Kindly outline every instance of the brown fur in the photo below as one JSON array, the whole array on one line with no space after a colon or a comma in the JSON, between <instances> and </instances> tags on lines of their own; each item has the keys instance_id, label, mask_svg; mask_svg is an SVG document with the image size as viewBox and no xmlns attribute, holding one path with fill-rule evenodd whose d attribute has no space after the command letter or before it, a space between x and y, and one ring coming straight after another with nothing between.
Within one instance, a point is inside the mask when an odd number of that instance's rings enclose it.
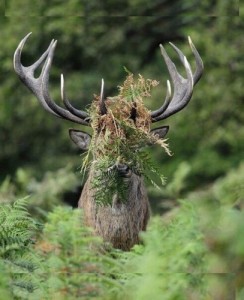
<instances>
[{"instance_id":1,"label":"brown fur","mask_svg":"<svg viewBox=\"0 0 244 300\"><path fill-rule=\"evenodd\" d=\"M148 198L142 177L132 174L132 176L125 180L129 180L128 185L129 190L128 193L129 197L126 202L121 202L118 198L116 194L113 197L113 201L111 207L110 205L98 206L95 202L94 195L94 191L91 186L91 182L95 171L91 170L88 178L80 198L78 206L84 210L85 224L93 228L96 234L103 237L104 241L109 242L116 248L124 250L130 250L134 245L139 243L139 232L145 230L150 216L150 210Z\"/></svg>"}]
</instances>

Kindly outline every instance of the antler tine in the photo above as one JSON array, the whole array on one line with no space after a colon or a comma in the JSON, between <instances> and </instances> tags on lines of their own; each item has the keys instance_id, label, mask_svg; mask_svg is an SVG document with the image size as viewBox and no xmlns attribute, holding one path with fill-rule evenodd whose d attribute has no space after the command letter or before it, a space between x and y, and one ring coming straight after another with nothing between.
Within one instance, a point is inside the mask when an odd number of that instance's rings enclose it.
<instances>
[{"instance_id":1,"label":"antler tine","mask_svg":"<svg viewBox=\"0 0 244 300\"><path fill-rule=\"evenodd\" d=\"M44 108L46 110L54 115L71 121L77 123L84 125L90 125L83 119L85 118L80 118L68 111L60 107L53 102L48 92L48 86L49 72L57 41L52 40L48 48L37 61L30 66L26 67L21 64L21 53L26 41L31 33L29 33L22 39L17 48L14 55L14 68L16 72L22 81L37 98L41 104ZM45 62L40 75L37 79L34 76L34 72L45 60Z\"/></svg>"},{"instance_id":2,"label":"antler tine","mask_svg":"<svg viewBox=\"0 0 244 300\"><path fill-rule=\"evenodd\" d=\"M200 55L199 54L190 37L189 35L188 37L188 41L192 51L195 57L196 66L196 70L194 74L193 73L194 82L194 86L199 81L203 73L204 67L203 62Z\"/></svg>"},{"instance_id":3,"label":"antler tine","mask_svg":"<svg viewBox=\"0 0 244 300\"><path fill-rule=\"evenodd\" d=\"M177 53L179 57L185 68L187 77L186 79L181 76L178 72L175 65L169 57L162 45L160 45L162 55L163 55L164 59L174 86L174 92L172 98L166 108L165 102L161 108L151 113L152 121L153 122L159 121L164 119L177 112L184 108L189 102L191 98L193 90L193 86L197 83L201 76L203 71L203 64L199 54L189 38L189 43L191 47L193 53L195 57L197 67L195 72L196 73L192 74L191 68L187 59L185 56L174 44L170 43L170 44ZM162 111L159 115L158 111Z\"/></svg>"},{"instance_id":4,"label":"antler tine","mask_svg":"<svg viewBox=\"0 0 244 300\"><path fill-rule=\"evenodd\" d=\"M196 70L193 75L194 86L198 82L202 75L203 71L203 62L199 54L192 41L190 37L188 35L188 42L195 57L196 65ZM179 56L180 59L183 64L184 64L184 57L185 57L181 50L172 43L170 42L169 44L172 46Z\"/></svg>"},{"instance_id":5,"label":"antler tine","mask_svg":"<svg viewBox=\"0 0 244 300\"><path fill-rule=\"evenodd\" d=\"M104 93L104 79L102 79L101 81L101 85L100 100L100 113L101 115L105 115L107 113L107 109L105 104Z\"/></svg>"},{"instance_id":6,"label":"antler tine","mask_svg":"<svg viewBox=\"0 0 244 300\"><path fill-rule=\"evenodd\" d=\"M46 62L43 67L43 68L41 76L41 88L43 95L45 101L50 108L57 114L63 118L79 124L88 125L88 123L82 119L81 119L74 115L69 111L64 109L56 104L51 98L49 94L48 88L49 78L49 73L52 62L53 57L56 44L57 41L55 41L50 49Z\"/></svg>"},{"instance_id":7,"label":"antler tine","mask_svg":"<svg viewBox=\"0 0 244 300\"><path fill-rule=\"evenodd\" d=\"M64 104L67 109L74 115L80 118L86 120L84 121L89 121L90 117L89 118L89 114L84 111L79 110L72 106L67 97L66 94L64 83L64 77L62 73L61 75L61 97Z\"/></svg>"},{"instance_id":8,"label":"antler tine","mask_svg":"<svg viewBox=\"0 0 244 300\"><path fill-rule=\"evenodd\" d=\"M52 45L53 45L54 41L55 40L52 40L48 48L38 60L38 61L31 65L32 66L24 67L21 63L21 58L22 50L24 46L26 41L31 34L31 32L25 36L21 41L18 46L14 54L14 59L13 61L14 65L14 69L17 74L21 80L27 87L37 98L41 104L44 108L44 109L53 114L56 116L59 116L54 112L53 112L45 102L41 93L40 86L40 78L34 78L33 74L36 68L41 64L48 54Z\"/></svg>"},{"instance_id":9,"label":"antler tine","mask_svg":"<svg viewBox=\"0 0 244 300\"><path fill-rule=\"evenodd\" d=\"M165 100L163 105L158 109L151 113L151 117L154 118L155 118L161 115L168 107L170 103L172 93L171 92L171 87L170 82L171 81L167 80L167 90Z\"/></svg>"},{"instance_id":10,"label":"antler tine","mask_svg":"<svg viewBox=\"0 0 244 300\"><path fill-rule=\"evenodd\" d=\"M168 108L177 101L179 95L184 95L186 92L186 84L185 86L186 81L178 72L175 65L170 58L167 53L163 46L160 43L159 47L160 46L161 53L164 59L170 75L172 82L173 80L174 90L174 94L169 105L168 105L166 109ZM159 116L158 111L155 111L151 112L152 121L154 122L158 120L158 118L165 112L167 112L163 109L164 107L164 103L162 107L160 107L159 111L163 111L160 116Z\"/></svg>"},{"instance_id":11,"label":"antler tine","mask_svg":"<svg viewBox=\"0 0 244 300\"><path fill-rule=\"evenodd\" d=\"M191 68L185 56L184 62L184 66L186 71L187 76L187 80L183 78L183 83L180 85L174 85L174 94L172 99L167 109L161 115L157 117L152 120L154 122L159 121L168 117L176 113L184 108L188 103L190 101L193 89L193 78Z\"/></svg>"}]
</instances>

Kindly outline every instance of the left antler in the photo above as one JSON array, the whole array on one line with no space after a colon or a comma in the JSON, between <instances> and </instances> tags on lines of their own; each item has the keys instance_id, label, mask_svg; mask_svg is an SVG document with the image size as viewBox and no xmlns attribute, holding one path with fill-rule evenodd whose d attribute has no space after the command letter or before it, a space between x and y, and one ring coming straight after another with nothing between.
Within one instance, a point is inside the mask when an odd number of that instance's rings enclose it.
<instances>
[{"instance_id":1,"label":"left antler","mask_svg":"<svg viewBox=\"0 0 244 300\"><path fill-rule=\"evenodd\" d=\"M21 64L21 53L24 45L27 39L31 33L30 33L24 37L18 46L15 52L14 57L14 68L16 72L22 81L37 98L45 110L58 117L69 120L76 123L89 126L89 122L90 118L88 114L84 111L76 109L71 105L66 96L64 86L64 80L62 75L61 78L61 94L63 102L67 109L65 109L59 106L52 100L48 90L49 73L57 41L52 40L48 48L36 62L30 66L26 67ZM34 77L34 72L44 61L44 64L40 76L37 78Z\"/></svg>"},{"instance_id":2,"label":"left antler","mask_svg":"<svg viewBox=\"0 0 244 300\"><path fill-rule=\"evenodd\" d=\"M152 122L156 122L165 119L183 109L189 102L191 98L194 86L199 80L202 75L203 71L203 63L201 58L198 52L192 42L189 36L188 38L189 44L194 55L196 63L196 69L193 75L191 69L191 68L187 59L181 51L173 43L169 43L174 49L177 53L181 61L185 68L187 77L186 79L179 74L177 70L175 65L169 57L162 45L160 45L161 51L168 69L174 88L174 92L172 96L171 92L171 88L170 83L171 82L167 81L167 92L164 104L160 108L156 110L151 112Z\"/></svg>"}]
</instances>

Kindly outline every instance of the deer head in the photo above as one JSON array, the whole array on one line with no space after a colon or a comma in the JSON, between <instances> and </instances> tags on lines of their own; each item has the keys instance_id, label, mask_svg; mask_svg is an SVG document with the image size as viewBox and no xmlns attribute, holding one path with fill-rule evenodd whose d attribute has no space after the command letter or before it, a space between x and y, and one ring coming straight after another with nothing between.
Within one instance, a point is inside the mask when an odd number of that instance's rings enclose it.
<instances>
[{"instance_id":1,"label":"deer head","mask_svg":"<svg viewBox=\"0 0 244 300\"><path fill-rule=\"evenodd\" d=\"M147 195L141 174L134 171L136 169L124 160L117 160L117 164L108 168L115 168L120 177L127 181L127 197L126 201L121 201L116 191L112 196L112 205L108 205L98 206L95 200L94 192L92 186L92 181L96 173L100 171L96 169L96 162L91 168L78 205L83 208L85 216L86 223L94 228L96 234L101 235L105 241L111 242L114 247L120 248L126 250L130 249L134 244L139 242L139 231L145 230L149 217L149 205ZM106 132L106 124L105 119L108 118L111 101L104 97L104 81L102 80L100 95L95 103L97 104L96 110L100 124L94 128L93 124L94 118L85 111L74 108L68 99L65 91L63 74L61 77L61 97L63 101L64 107L57 105L52 99L48 91L49 73L51 66L57 41L52 40L48 48L36 62L30 66L26 67L21 64L21 53L25 43L31 33L28 33L20 43L15 52L14 57L14 68L21 80L37 98L45 110L57 117L71 121L84 126L92 126L94 130L95 140L97 147L93 154L94 162L97 160L99 148L99 138L103 140L105 135L100 134ZM203 71L203 64L200 56L189 37L189 44L195 58L196 66L195 72L193 74L187 59L181 51L174 44L170 44L176 52L186 71L186 78L179 74L175 65L170 58L162 45L160 45L161 52L167 66L173 86L173 92L172 94L170 80L167 81L167 90L165 99L161 107L154 111L148 111L147 129L150 133L150 136L156 139L163 139L169 130L169 126L162 126L154 129L150 129L150 125L165 119L178 112L184 108L189 102L191 98L194 86L199 80ZM69 133L71 140L76 143L80 149L87 150L91 142L92 138L88 133L70 128ZM132 101L127 118L136 126L139 113L136 101ZM34 78L34 72L42 63L43 65L40 76ZM150 144L150 141L142 141L141 145ZM126 138L125 133L122 137Z\"/></svg>"}]
</instances>

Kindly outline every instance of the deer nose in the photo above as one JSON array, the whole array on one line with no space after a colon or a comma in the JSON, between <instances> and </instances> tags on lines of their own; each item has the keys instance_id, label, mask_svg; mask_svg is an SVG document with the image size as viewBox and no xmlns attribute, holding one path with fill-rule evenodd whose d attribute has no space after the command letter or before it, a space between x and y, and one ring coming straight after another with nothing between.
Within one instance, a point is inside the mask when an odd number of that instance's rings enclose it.
<instances>
[{"instance_id":1,"label":"deer nose","mask_svg":"<svg viewBox=\"0 0 244 300\"><path fill-rule=\"evenodd\" d=\"M124 177L128 177L127 178L131 176L131 171L129 167L125 164L118 164L117 167L118 172L120 176Z\"/></svg>"}]
</instances>

